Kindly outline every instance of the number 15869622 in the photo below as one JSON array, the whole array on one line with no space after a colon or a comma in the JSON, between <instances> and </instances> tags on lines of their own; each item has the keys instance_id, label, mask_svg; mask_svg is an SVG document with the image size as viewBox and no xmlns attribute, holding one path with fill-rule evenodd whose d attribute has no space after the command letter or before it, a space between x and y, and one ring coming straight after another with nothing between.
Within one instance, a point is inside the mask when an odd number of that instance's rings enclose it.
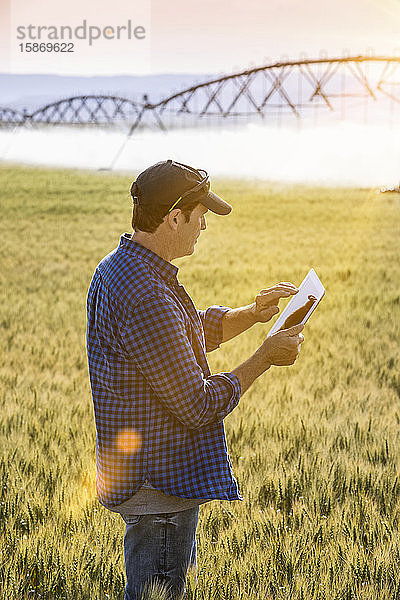
<instances>
[{"instance_id":1,"label":"number 15869622","mask_svg":"<svg viewBox=\"0 0 400 600\"><path fill-rule=\"evenodd\" d=\"M30 52L63 52L61 53L69 52L67 53L74 52L74 43L65 43L67 42L60 43L56 43L44 42L38 43L26 42L19 44L20 51L29 53Z\"/></svg>"}]
</instances>

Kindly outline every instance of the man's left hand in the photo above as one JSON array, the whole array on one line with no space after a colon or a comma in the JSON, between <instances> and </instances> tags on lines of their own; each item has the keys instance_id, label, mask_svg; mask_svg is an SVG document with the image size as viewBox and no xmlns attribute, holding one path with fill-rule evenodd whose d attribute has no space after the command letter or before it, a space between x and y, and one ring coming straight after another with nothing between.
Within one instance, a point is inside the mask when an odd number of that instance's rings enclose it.
<instances>
[{"instance_id":1,"label":"man's left hand","mask_svg":"<svg viewBox=\"0 0 400 600\"><path fill-rule=\"evenodd\" d=\"M273 316L279 312L279 308L278 305L280 298L286 298L297 293L299 289L290 282L282 282L266 289L262 289L258 294L253 305L253 313L256 322L268 322Z\"/></svg>"}]
</instances>

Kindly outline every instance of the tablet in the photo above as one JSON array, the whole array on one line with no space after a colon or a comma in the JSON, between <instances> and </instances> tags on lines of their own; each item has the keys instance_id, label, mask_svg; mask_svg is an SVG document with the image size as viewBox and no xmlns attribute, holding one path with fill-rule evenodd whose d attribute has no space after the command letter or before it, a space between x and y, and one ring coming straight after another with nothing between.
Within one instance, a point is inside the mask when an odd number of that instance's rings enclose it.
<instances>
[{"instance_id":1,"label":"tablet","mask_svg":"<svg viewBox=\"0 0 400 600\"><path fill-rule=\"evenodd\" d=\"M313 268L312 268L302 282L297 293L290 300L283 311L277 319L267 335L269 337L280 330L288 328L300 323L305 324L320 302L325 294L325 289Z\"/></svg>"}]
</instances>

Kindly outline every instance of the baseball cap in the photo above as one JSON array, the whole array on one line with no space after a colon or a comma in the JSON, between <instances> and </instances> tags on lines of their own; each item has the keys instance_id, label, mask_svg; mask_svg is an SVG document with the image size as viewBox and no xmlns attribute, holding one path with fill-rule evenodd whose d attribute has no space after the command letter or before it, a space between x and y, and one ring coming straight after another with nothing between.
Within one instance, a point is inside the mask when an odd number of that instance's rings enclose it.
<instances>
[{"instance_id":1,"label":"baseball cap","mask_svg":"<svg viewBox=\"0 0 400 600\"><path fill-rule=\"evenodd\" d=\"M131 193L134 203L141 205L164 205L169 212L175 208L184 207L186 200L191 201L196 199L214 213L225 216L231 212L232 207L210 189L209 175L204 169L197 169L170 159L155 164L140 173L131 186Z\"/></svg>"}]
</instances>

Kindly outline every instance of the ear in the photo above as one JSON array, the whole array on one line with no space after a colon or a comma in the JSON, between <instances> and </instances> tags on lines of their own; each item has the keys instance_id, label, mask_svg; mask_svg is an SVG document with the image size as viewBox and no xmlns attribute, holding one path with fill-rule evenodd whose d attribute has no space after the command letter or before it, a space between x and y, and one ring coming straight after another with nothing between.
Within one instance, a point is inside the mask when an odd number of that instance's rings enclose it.
<instances>
[{"instance_id":1,"label":"ear","mask_svg":"<svg viewBox=\"0 0 400 600\"><path fill-rule=\"evenodd\" d=\"M172 229L176 230L179 224L180 220L180 216L182 213L181 209L176 208L178 209L173 209L171 212L166 215L166 221L171 229Z\"/></svg>"}]
</instances>

